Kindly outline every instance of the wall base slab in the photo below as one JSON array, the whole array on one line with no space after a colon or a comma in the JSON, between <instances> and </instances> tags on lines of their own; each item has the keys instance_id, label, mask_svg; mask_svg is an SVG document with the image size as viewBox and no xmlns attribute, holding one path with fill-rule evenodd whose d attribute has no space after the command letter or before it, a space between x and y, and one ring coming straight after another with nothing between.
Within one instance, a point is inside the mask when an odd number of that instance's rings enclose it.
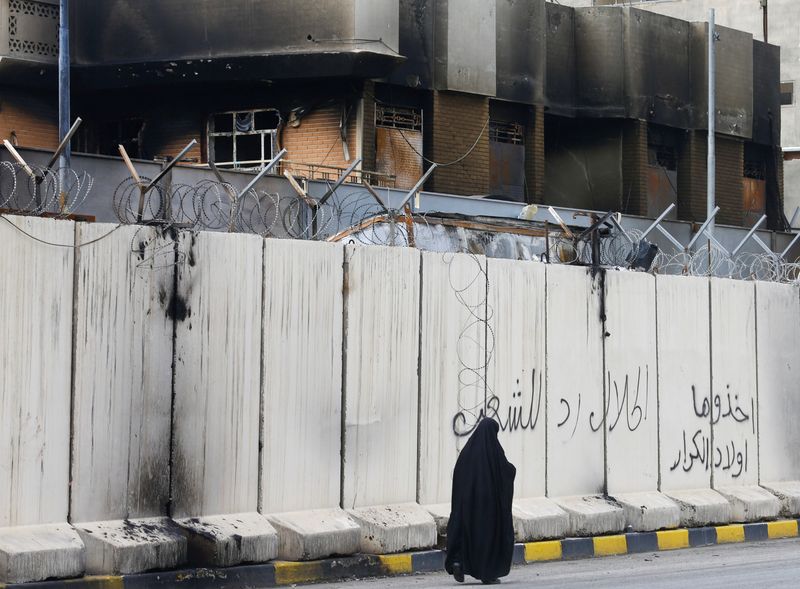
<instances>
[{"instance_id":1,"label":"wall base slab","mask_svg":"<svg viewBox=\"0 0 800 589\"><path fill-rule=\"evenodd\" d=\"M783 517L790 517L792 518L800 516L800 481L786 481L784 482L762 483L761 486L777 497L781 505L780 514Z\"/></svg>"},{"instance_id":2,"label":"wall base slab","mask_svg":"<svg viewBox=\"0 0 800 589\"><path fill-rule=\"evenodd\" d=\"M669 491L665 494L678 505L681 513L680 518L682 527L702 527L711 525L728 524L731 520L731 505L725 497L713 489L694 489L690 490Z\"/></svg>"},{"instance_id":3,"label":"wall base slab","mask_svg":"<svg viewBox=\"0 0 800 589\"><path fill-rule=\"evenodd\" d=\"M433 517L430 513L415 503L368 507L348 510L349 514L361 528L361 536L360 551L367 554L388 554L431 547L436 545L437 537L437 527Z\"/></svg>"},{"instance_id":4,"label":"wall base slab","mask_svg":"<svg viewBox=\"0 0 800 589\"><path fill-rule=\"evenodd\" d=\"M342 556L354 554L360 549L361 533L359 526L342 510L337 508L302 511L268 515L267 518L278 533L278 558L287 561L301 561L322 559L333 555Z\"/></svg>"},{"instance_id":5,"label":"wall base slab","mask_svg":"<svg viewBox=\"0 0 800 589\"><path fill-rule=\"evenodd\" d=\"M447 528L451 511L451 507L450 503L441 503L443 504L427 505L422 507L433 517L436 524L437 532L438 536L446 536L447 532Z\"/></svg>"},{"instance_id":6,"label":"wall base slab","mask_svg":"<svg viewBox=\"0 0 800 589\"><path fill-rule=\"evenodd\" d=\"M11 583L20 583L40 581L50 578L67 578L81 575L85 569L85 548L77 532L67 524L41 525L0 528L0 582Z\"/></svg>"},{"instance_id":7,"label":"wall base slab","mask_svg":"<svg viewBox=\"0 0 800 589\"><path fill-rule=\"evenodd\" d=\"M578 537L599 535L622 532L625 527L625 513L621 507L601 496L573 496L554 498L555 503L569 514L569 528L568 535Z\"/></svg>"},{"instance_id":8,"label":"wall base slab","mask_svg":"<svg viewBox=\"0 0 800 589\"><path fill-rule=\"evenodd\" d=\"M515 500L512 509L516 542L526 542L564 537L567 533L570 519L568 513L552 500L544 497Z\"/></svg>"},{"instance_id":9,"label":"wall base slab","mask_svg":"<svg viewBox=\"0 0 800 589\"><path fill-rule=\"evenodd\" d=\"M260 563L272 560L277 556L278 538L276 531L265 517L257 513L241 513L180 519L176 520L188 542L188 559L191 564L210 566L231 566L243 563Z\"/></svg>"},{"instance_id":10,"label":"wall base slab","mask_svg":"<svg viewBox=\"0 0 800 589\"><path fill-rule=\"evenodd\" d=\"M130 574L159 569L164 570L174 568L185 563L187 554L187 543L185 538L177 527L168 518L142 518L144 519L106 521L76 524L75 527L86 548L86 573L91 574Z\"/></svg>"},{"instance_id":11,"label":"wall base slab","mask_svg":"<svg viewBox=\"0 0 800 589\"><path fill-rule=\"evenodd\" d=\"M723 487L715 489L728 500L731 506L731 522L751 522L777 518L781 508L781 504L777 497L765 489L757 486L743 486L739 487Z\"/></svg>"},{"instance_id":12,"label":"wall base slab","mask_svg":"<svg viewBox=\"0 0 800 589\"><path fill-rule=\"evenodd\" d=\"M665 495L658 492L642 492L636 493L614 495L614 500L620 504L625 514L626 525L631 531L644 532L677 528L680 523L680 509L678 505Z\"/></svg>"}]
</instances>

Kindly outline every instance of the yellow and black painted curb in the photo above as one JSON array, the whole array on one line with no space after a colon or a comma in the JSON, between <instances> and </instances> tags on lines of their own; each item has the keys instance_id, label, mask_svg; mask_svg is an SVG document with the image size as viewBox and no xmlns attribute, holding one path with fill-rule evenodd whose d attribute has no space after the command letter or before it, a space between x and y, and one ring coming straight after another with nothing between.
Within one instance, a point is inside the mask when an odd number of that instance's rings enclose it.
<instances>
[{"instance_id":1,"label":"yellow and black painted curb","mask_svg":"<svg viewBox=\"0 0 800 589\"><path fill-rule=\"evenodd\" d=\"M202 568L121 576L103 576L37 583L0 585L0 589L192 589L222 587L226 589L287 586L296 584L326 582L347 579L358 579L443 571L445 554L441 549L411 553L388 555L360 555L307 562L274 562L266 564L223 568ZM798 537L798 520L782 520L773 522L730 525L556 540L519 544L515 546L514 563L518 565L539 562L642 553L732 543Z\"/></svg>"}]
</instances>

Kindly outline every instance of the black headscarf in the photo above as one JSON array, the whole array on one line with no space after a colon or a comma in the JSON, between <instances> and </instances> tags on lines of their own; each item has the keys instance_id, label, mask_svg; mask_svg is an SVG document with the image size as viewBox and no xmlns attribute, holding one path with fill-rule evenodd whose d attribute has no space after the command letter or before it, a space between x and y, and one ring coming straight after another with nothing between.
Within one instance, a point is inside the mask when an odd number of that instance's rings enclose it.
<instances>
[{"instance_id":1,"label":"black headscarf","mask_svg":"<svg viewBox=\"0 0 800 589\"><path fill-rule=\"evenodd\" d=\"M454 470L453 478L451 512L447 532L447 547L446 570L453 574L453 562L461 563L463 572L483 581L492 580L509 574L514 548L514 533L512 515L513 489L516 469L506 458L502 447L497 438L499 427L496 421L485 418L478 425L458 457Z\"/></svg>"}]
</instances>

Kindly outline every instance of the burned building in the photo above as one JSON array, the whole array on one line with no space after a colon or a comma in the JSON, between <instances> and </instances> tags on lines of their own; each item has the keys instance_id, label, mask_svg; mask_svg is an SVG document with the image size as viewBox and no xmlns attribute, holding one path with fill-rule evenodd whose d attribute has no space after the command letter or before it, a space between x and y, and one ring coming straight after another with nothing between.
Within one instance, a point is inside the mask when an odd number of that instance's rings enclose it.
<instances>
[{"instance_id":1,"label":"burned building","mask_svg":"<svg viewBox=\"0 0 800 589\"><path fill-rule=\"evenodd\" d=\"M357 157L373 182L405 189L413 185L432 160L441 164L425 185L431 191L655 216L673 202L680 219L695 220L705 217L707 118L707 26L627 7L574 8L538 0L340 0L320 10L318 2L144 0L72 1L73 113L86 121L72 146L78 151L115 156L120 143L134 156L148 159L174 156L191 138L199 143L186 157L197 164L214 162L221 168L259 168L283 147L289 151L282 166L311 178L335 177ZM721 27L717 69L717 181L721 223L744 225L766 212L775 228L783 225L779 50L742 32ZM0 0L0 83L3 87L0 134L25 147L53 147L57 142L55 70L58 12L55 0Z\"/></svg>"}]
</instances>

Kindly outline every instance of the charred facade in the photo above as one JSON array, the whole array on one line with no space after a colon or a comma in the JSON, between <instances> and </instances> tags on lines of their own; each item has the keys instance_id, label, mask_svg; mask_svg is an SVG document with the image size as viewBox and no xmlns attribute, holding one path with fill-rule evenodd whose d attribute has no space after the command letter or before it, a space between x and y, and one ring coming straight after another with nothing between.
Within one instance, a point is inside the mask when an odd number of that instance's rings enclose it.
<instances>
[{"instance_id":1,"label":"charred facade","mask_svg":"<svg viewBox=\"0 0 800 589\"><path fill-rule=\"evenodd\" d=\"M674 202L680 219L696 220L705 216L707 26L628 7L572 8L537 0L341 0L319 7L319 2L146 0L72 1L74 109L86 122L74 146L77 150L112 155L120 143L140 158L171 157L191 138L200 145L187 158L233 167L257 168L281 147L288 149L286 166L308 176L333 175L356 157L385 184L409 188L430 161L458 163L436 171L425 187L431 190L653 216ZM719 26L716 123L718 136L721 222L739 225L766 211L774 229L783 225L779 48L754 40L749 34ZM22 145L48 147L56 142L54 75L57 8L55 0L0 0L0 82L3 87L0 133Z\"/></svg>"}]
</instances>

